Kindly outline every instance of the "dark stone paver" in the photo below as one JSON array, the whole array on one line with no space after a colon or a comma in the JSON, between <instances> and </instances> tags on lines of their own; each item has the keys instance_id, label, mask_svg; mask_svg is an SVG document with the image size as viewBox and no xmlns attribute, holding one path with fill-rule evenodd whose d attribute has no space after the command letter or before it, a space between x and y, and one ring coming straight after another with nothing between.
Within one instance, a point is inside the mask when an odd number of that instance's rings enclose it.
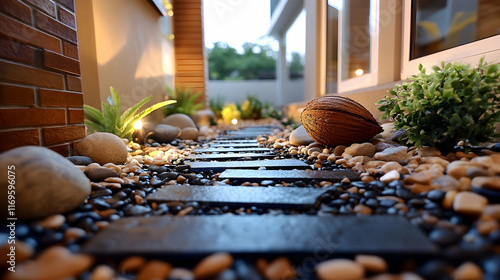
<instances>
[{"instance_id":1,"label":"dark stone paver","mask_svg":"<svg viewBox=\"0 0 500 280\"><path fill-rule=\"evenodd\" d=\"M261 134L252 134L248 133L246 134L236 135L232 135L220 136L215 138L216 141L221 140L234 140L243 139L255 138Z\"/></svg>"},{"instance_id":2,"label":"dark stone paver","mask_svg":"<svg viewBox=\"0 0 500 280\"><path fill-rule=\"evenodd\" d=\"M210 147L217 148L245 148L256 147L260 147L260 144L256 143L237 143L219 144L210 144Z\"/></svg>"},{"instance_id":3,"label":"dark stone paver","mask_svg":"<svg viewBox=\"0 0 500 280\"><path fill-rule=\"evenodd\" d=\"M232 159L253 158L271 158L275 157L275 155L262 153L226 153L224 154L203 154L199 155L191 154L185 159L192 160L227 160Z\"/></svg>"},{"instance_id":4,"label":"dark stone paver","mask_svg":"<svg viewBox=\"0 0 500 280\"><path fill-rule=\"evenodd\" d=\"M107 228L100 232L83 247L83 253L104 257L122 257L128 255L139 255L147 257L160 257L173 260L196 258L216 252L226 252L236 255L256 256L263 257L267 255L284 255L301 257L314 255L330 258L346 255L363 254L374 254L382 256L409 256L413 257L438 253L434 245L430 243L419 229L400 216L348 216L324 217L301 215L280 216L262 215L260 216L188 216L178 217L172 216L125 218L115 221Z\"/></svg>"},{"instance_id":5,"label":"dark stone paver","mask_svg":"<svg viewBox=\"0 0 500 280\"><path fill-rule=\"evenodd\" d=\"M220 174L219 178L223 179L255 181L270 179L286 181L301 180L328 180L339 181L346 177L350 180L359 180L359 174L350 170L306 170L250 170L232 169L228 169Z\"/></svg>"},{"instance_id":6,"label":"dark stone paver","mask_svg":"<svg viewBox=\"0 0 500 280\"><path fill-rule=\"evenodd\" d=\"M241 139L239 140L215 140L217 141L213 143L215 144L220 144L243 143L258 143L256 139Z\"/></svg>"},{"instance_id":7,"label":"dark stone paver","mask_svg":"<svg viewBox=\"0 0 500 280\"><path fill-rule=\"evenodd\" d=\"M270 152L270 148L261 148L252 147L248 148L204 148L196 149L192 152L197 153L212 153L216 152L223 153L234 152L232 153L243 152Z\"/></svg>"},{"instance_id":8,"label":"dark stone paver","mask_svg":"<svg viewBox=\"0 0 500 280\"><path fill-rule=\"evenodd\" d=\"M194 201L207 204L213 206L218 206L223 205L239 207L254 206L265 208L271 207L282 208L290 208L288 207L300 208L313 207L318 197L326 191L326 189L303 188L267 187L247 187L225 186L209 186L175 185L169 185L160 189L155 193L146 197L147 201L162 202L178 201L185 202L190 202Z\"/></svg>"},{"instance_id":9,"label":"dark stone paver","mask_svg":"<svg viewBox=\"0 0 500 280\"><path fill-rule=\"evenodd\" d=\"M306 169L311 167L308 164L300 160L294 159L285 159L283 160L250 160L242 161L220 162L197 162L189 163L192 171L196 172L207 171L211 170L217 172L223 171L227 169L247 169L264 167L268 169Z\"/></svg>"}]
</instances>

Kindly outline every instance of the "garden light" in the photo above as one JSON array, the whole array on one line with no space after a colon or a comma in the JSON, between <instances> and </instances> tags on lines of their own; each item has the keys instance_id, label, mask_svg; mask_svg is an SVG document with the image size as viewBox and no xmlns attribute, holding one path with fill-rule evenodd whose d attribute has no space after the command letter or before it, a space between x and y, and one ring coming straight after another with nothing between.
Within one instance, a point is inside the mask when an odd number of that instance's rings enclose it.
<instances>
[{"instance_id":1,"label":"garden light","mask_svg":"<svg viewBox=\"0 0 500 280\"><path fill-rule=\"evenodd\" d=\"M363 69L357 69L355 72L356 75L359 76L363 75L364 72Z\"/></svg>"},{"instance_id":2,"label":"garden light","mask_svg":"<svg viewBox=\"0 0 500 280\"><path fill-rule=\"evenodd\" d=\"M235 118L231 120L231 123L234 125L236 125L238 122L239 121Z\"/></svg>"},{"instance_id":3,"label":"garden light","mask_svg":"<svg viewBox=\"0 0 500 280\"><path fill-rule=\"evenodd\" d=\"M141 120L139 120L135 122L134 125L134 129L138 130L142 128L143 125Z\"/></svg>"}]
</instances>

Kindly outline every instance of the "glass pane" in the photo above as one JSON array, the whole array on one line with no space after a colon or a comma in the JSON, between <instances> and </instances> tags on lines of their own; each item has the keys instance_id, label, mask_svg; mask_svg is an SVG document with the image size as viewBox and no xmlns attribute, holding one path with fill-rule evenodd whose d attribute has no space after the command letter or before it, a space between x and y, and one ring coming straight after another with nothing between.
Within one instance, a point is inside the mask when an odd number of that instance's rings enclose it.
<instances>
[{"instance_id":1,"label":"glass pane","mask_svg":"<svg viewBox=\"0 0 500 280\"><path fill-rule=\"evenodd\" d=\"M305 28L305 11L303 10L295 20L291 26L286 33L286 58L290 79L302 79L304 75L303 70L304 70L305 48L305 35L306 37Z\"/></svg>"},{"instance_id":2,"label":"glass pane","mask_svg":"<svg viewBox=\"0 0 500 280\"><path fill-rule=\"evenodd\" d=\"M412 25L411 48L410 60L441 51L500 34L500 1L484 0L416 0L412 2Z\"/></svg>"},{"instance_id":3,"label":"glass pane","mask_svg":"<svg viewBox=\"0 0 500 280\"><path fill-rule=\"evenodd\" d=\"M370 0L344 0L342 7L342 39L341 52L342 56L341 79L344 80L362 75L370 72L370 49L371 45L370 34Z\"/></svg>"},{"instance_id":4,"label":"glass pane","mask_svg":"<svg viewBox=\"0 0 500 280\"><path fill-rule=\"evenodd\" d=\"M339 3L335 3L335 1L329 0L327 8L327 29L326 56L326 93L337 93L338 53L338 27Z\"/></svg>"}]
</instances>

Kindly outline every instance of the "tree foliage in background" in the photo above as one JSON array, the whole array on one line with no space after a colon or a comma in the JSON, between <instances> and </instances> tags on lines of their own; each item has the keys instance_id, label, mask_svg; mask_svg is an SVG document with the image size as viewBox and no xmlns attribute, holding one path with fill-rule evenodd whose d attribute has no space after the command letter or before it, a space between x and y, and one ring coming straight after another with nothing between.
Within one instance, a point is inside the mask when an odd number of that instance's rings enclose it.
<instances>
[{"instance_id":1,"label":"tree foliage in background","mask_svg":"<svg viewBox=\"0 0 500 280\"><path fill-rule=\"evenodd\" d=\"M209 80L225 80L230 79L243 80L255 79L259 78L259 75L269 75L270 72L274 75L276 68L276 52L273 51L270 46L263 46L252 43L245 43L243 46L243 53L239 54L235 49L222 42L217 42L212 49L209 50L208 58L209 64Z\"/></svg>"}]
</instances>

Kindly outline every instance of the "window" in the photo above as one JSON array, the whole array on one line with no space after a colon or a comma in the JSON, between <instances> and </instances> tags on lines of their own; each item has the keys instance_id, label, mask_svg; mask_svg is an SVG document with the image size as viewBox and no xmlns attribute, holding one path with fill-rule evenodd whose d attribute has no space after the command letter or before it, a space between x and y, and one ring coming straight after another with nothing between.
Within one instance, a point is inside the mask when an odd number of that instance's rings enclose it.
<instances>
[{"instance_id":1,"label":"window","mask_svg":"<svg viewBox=\"0 0 500 280\"><path fill-rule=\"evenodd\" d=\"M327 7L327 15L326 38L326 93L332 93L337 92L338 58L338 26L339 8L338 1L329 0Z\"/></svg>"},{"instance_id":2,"label":"window","mask_svg":"<svg viewBox=\"0 0 500 280\"><path fill-rule=\"evenodd\" d=\"M500 1L480 0L413 0L404 2L404 22L402 70L401 77L403 79L417 71L418 64L429 66L438 64L442 61L448 62L456 60L476 64L481 56L485 56L487 62L497 62L500 55Z\"/></svg>"},{"instance_id":3,"label":"window","mask_svg":"<svg viewBox=\"0 0 500 280\"><path fill-rule=\"evenodd\" d=\"M340 41L338 55L340 68L337 75L338 79L338 92L344 92L391 82L399 79L400 43L401 38L400 34L401 8L399 0L342 0L339 12L339 35Z\"/></svg>"}]
</instances>

